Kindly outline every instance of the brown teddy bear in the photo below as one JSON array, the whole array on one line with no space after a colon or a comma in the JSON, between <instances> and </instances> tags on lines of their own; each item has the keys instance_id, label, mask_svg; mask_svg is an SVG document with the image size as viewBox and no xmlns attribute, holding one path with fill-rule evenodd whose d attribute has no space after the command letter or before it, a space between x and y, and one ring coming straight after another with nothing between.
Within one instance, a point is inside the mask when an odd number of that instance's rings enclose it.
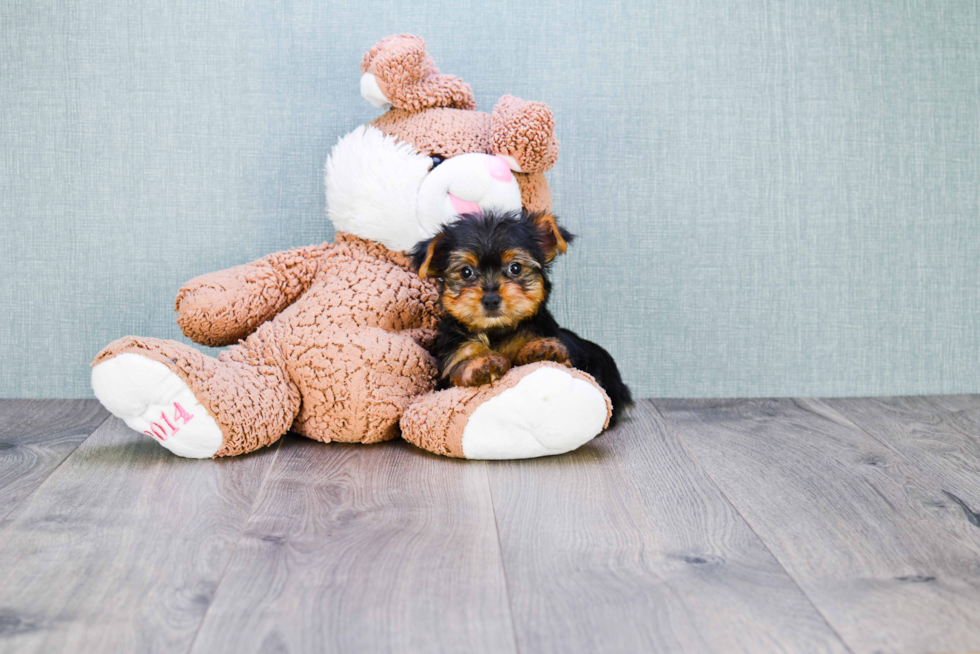
<instances>
[{"instance_id":1,"label":"brown teddy bear","mask_svg":"<svg viewBox=\"0 0 980 654\"><path fill-rule=\"evenodd\" d=\"M400 35L383 39L366 54L361 65L361 94L374 105L391 110L339 139L325 166L328 215L336 229L336 241L273 254L251 263L192 279L179 292L175 303L180 327L192 341L211 346L233 345L215 359L179 342L129 336L109 344L93 361L92 382L96 396L112 413L178 455L197 458L243 454L274 443L290 430L317 441L374 443L401 436L420 447L441 455L479 459L524 458L568 452L595 437L607 424L611 409L604 391L586 373L545 362L515 368L491 385L434 392L436 368L427 348L434 337L438 299L434 287L411 271L406 251L461 213L491 209L550 210L550 192L543 173L555 163L558 152L552 114L546 106L504 95L490 114L476 111L471 88L459 78L439 73L418 36Z\"/></svg>"}]
</instances>

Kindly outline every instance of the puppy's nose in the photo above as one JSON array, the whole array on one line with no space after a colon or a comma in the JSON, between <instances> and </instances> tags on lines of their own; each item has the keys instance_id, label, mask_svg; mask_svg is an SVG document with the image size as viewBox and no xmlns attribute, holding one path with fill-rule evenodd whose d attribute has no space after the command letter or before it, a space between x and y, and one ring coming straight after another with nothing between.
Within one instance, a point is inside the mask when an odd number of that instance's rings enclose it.
<instances>
[{"instance_id":1,"label":"puppy's nose","mask_svg":"<svg viewBox=\"0 0 980 654\"><path fill-rule=\"evenodd\" d=\"M484 294L481 302L484 309L488 311L493 311L499 309L501 302L501 298L499 294L495 292L488 292Z\"/></svg>"}]
</instances>

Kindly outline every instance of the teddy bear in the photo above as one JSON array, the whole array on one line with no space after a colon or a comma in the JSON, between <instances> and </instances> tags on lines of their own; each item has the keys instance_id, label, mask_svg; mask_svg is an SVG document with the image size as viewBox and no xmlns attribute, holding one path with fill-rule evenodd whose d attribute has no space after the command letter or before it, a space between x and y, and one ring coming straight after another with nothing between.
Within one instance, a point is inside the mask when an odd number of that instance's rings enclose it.
<instances>
[{"instance_id":1,"label":"teddy bear","mask_svg":"<svg viewBox=\"0 0 980 654\"><path fill-rule=\"evenodd\" d=\"M97 398L114 415L180 457L201 458L240 455L273 444L289 431L322 442L376 443L400 436L430 453L467 459L517 459L564 453L587 443L607 426L611 409L607 395L589 375L548 361L517 367L490 385L434 391L437 368L427 349L433 342L439 306L435 287L412 271L407 251L460 214L488 210L550 210L552 198L544 174L559 156L552 112L543 104L504 95L489 114L477 110L470 86L455 76L439 73L419 36L399 35L381 40L362 58L360 84L361 96L386 112L338 139L325 165L327 213L335 229L335 241L271 254L257 261L195 278L181 287L176 298L177 321L184 334L199 345L229 346L215 358L177 341L131 336L111 342L92 362L92 387Z\"/></svg>"}]
</instances>

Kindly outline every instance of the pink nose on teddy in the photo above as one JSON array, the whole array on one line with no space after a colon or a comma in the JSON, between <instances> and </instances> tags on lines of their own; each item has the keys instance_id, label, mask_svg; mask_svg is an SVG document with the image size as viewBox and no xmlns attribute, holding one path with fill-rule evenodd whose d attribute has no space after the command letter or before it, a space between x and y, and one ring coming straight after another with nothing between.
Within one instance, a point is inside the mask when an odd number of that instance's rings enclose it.
<instances>
[{"instance_id":1,"label":"pink nose on teddy","mask_svg":"<svg viewBox=\"0 0 980 654\"><path fill-rule=\"evenodd\" d=\"M490 175L494 178L502 182L507 182L511 180L512 176L509 164L502 158L495 155L485 157L485 164Z\"/></svg>"}]
</instances>

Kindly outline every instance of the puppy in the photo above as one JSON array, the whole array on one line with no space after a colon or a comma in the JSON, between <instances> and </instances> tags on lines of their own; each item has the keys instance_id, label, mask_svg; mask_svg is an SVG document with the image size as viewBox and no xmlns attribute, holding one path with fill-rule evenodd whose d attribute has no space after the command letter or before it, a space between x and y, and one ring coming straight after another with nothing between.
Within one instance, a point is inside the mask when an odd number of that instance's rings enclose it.
<instances>
[{"instance_id":1,"label":"puppy","mask_svg":"<svg viewBox=\"0 0 980 654\"><path fill-rule=\"evenodd\" d=\"M500 377L511 367L541 361L552 361L584 371L593 376L610 398L613 408L609 427L613 426L632 404L631 392L625 384L611 355L601 347L559 326L546 307L551 285L548 276L549 266L558 253L563 253L575 237L557 224L553 214L520 212L502 213L487 212L482 214L469 214L446 226L431 239L418 243L412 253L412 261L421 278L436 277L443 309L433 353L437 359L440 373L439 387L487 385Z\"/></svg>"}]
</instances>

